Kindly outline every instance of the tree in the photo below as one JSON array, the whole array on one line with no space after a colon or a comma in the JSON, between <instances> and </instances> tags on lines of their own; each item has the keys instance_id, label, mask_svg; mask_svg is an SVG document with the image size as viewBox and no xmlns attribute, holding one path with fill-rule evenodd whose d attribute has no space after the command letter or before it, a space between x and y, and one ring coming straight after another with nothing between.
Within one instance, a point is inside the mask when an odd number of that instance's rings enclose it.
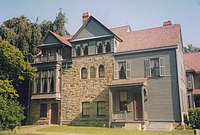
<instances>
[{"instance_id":1,"label":"tree","mask_svg":"<svg viewBox=\"0 0 200 135\"><path fill-rule=\"evenodd\" d=\"M36 76L36 68L32 67L31 66L29 62L24 61L24 57L22 53L21 53L19 49L9 44L8 42L4 41L0 41L0 79L3 80L11 80L13 85L16 86L20 84L20 83L26 79L34 79Z\"/></svg>"},{"instance_id":2,"label":"tree","mask_svg":"<svg viewBox=\"0 0 200 135\"><path fill-rule=\"evenodd\" d=\"M50 30L62 36L69 35L69 34L65 28L66 18L65 14L60 10L60 11L53 22L51 21L44 21L40 24L36 23L39 21L37 21L34 23L33 23L25 16L16 17L5 21L3 23L0 27L0 37L2 40L6 40L11 44L18 48L23 53L25 60L30 61L34 60L33 59L33 56L37 54L40 51L37 49L37 45L41 43L42 38L46 33L46 32Z\"/></svg>"},{"instance_id":3,"label":"tree","mask_svg":"<svg viewBox=\"0 0 200 135\"><path fill-rule=\"evenodd\" d=\"M200 51L200 48L196 47L191 44L190 44L186 47L184 47L184 52L188 53L191 52L196 52Z\"/></svg>"},{"instance_id":4,"label":"tree","mask_svg":"<svg viewBox=\"0 0 200 135\"><path fill-rule=\"evenodd\" d=\"M8 80L0 80L0 130L6 130L8 129L13 130L16 126L20 126L21 125L21 121L25 118L23 114L23 109L24 109L19 103L17 100L18 95L16 91L13 86L12 86Z\"/></svg>"}]
</instances>

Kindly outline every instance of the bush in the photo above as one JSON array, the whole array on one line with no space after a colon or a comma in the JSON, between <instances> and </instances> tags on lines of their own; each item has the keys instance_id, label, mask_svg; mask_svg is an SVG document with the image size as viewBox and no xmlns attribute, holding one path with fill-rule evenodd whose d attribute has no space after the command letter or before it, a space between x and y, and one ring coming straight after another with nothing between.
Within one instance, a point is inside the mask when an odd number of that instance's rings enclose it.
<instances>
[{"instance_id":1,"label":"bush","mask_svg":"<svg viewBox=\"0 0 200 135\"><path fill-rule=\"evenodd\" d=\"M8 80L0 80L0 131L3 130L8 130L6 129L14 130L15 127L21 125L21 121L25 118L23 112L24 108L21 106L17 100L18 94L17 96L16 91L12 85L11 86Z\"/></svg>"},{"instance_id":2,"label":"bush","mask_svg":"<svg viewBox=\"0 0 200 135\"><path fill-rule=\"evenodd\" d=\"M189 115L190 123L191 127L196 129L200 129L200 108L193 108L189 110Z\"/></svg>"}]
</instances>

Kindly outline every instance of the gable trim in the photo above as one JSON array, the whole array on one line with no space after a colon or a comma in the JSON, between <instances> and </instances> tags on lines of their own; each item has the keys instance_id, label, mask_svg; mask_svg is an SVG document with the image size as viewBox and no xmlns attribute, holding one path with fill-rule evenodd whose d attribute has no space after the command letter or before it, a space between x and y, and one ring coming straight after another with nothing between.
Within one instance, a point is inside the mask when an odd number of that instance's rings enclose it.
<instances>
[{"instance_id":1,"label":"gable trim","mask_svg":"<svg viewBox=\"0 0 200 135\"><path fill-rule=\"evenodd\" d=\"M121 42L124 41L120 38L114 33L105 26L95 18L92 16L90 16L87 20L80 28L74 35L71 39L70 42L76 41L76 39L75 39L85 27L89 22L89 21L93 19L95 21L99 24L104 28L105 28L105 30L111 33L115 38ZM84 40L82 39L77 39L80 40Z\"/></svg>"}]
</instances>

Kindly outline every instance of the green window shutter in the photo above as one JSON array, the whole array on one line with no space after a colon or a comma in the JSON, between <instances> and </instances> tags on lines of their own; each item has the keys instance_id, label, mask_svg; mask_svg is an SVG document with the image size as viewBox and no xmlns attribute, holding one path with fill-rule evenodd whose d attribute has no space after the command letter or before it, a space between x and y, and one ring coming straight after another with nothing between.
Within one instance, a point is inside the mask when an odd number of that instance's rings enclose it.
<instances>
[{"instance_id":1,"label":"green window shutter","mask_svg":"<svg viewBox=\"0 0 200 135\"><path fill-rule=\"evenodd\" d=\"M119 79L119 73L118 68L118 64L119 63L115 62L114 67L114 79Z\"/></svg>"},{"instance_id":2,"label":"green window shutter","mask_svg":"<svg viewBox=\"0 0 200 135\"><path fill-rule=\"evenodd\" d=\"M151 66L150 59L146 59L144 62L144 67L145 73L145 77L151 77Z\"/></svg>"},{"instance_id":3,"label":"green window shutter","mask_svg":"<svg viewBox=\"0 0 200 135\"><path fill-rule=\"evenodd\" d=\"M163 57L160 57L159 60L159 66L160 76L165 76L165 62Z\"/></svg>"},{"instance_id":4,"label":"green window shutter","mask_svg":"<svg viewBox=\"0 0 200 135\"><path fill-rule=\"evenodd\" d=\"M131 77L131 63L132 62L128 61L126 63L126 75L127 79L130 79Z\"/></svg>"}]
</instances>

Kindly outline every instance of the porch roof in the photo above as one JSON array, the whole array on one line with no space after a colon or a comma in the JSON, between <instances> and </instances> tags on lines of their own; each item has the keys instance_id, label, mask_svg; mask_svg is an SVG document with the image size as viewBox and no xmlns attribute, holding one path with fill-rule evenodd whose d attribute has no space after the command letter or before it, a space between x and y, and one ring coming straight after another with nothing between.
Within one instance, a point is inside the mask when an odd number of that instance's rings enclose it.
<instances>
[{"instance_id":1,"label":"porch roof","mask_svg":"<svg viewBox=\"0 0 200 135\"><path fill-rule=\"evenodd\" d=\"M194 89L192 93L195 95L200 95L200 89Z\"/></svg>"},{"instance_id":2,"label":"porch roof","mask_svg":"<svg viewBox=\"0 0 200 135\"><path fill-rule=\"evenodd\" d=\"M113 80L111 83L110 85L109 83L109 87L126 86L137 85L145 85L146 87L147 83L147 78L135 78L133 79L125 79Z\"/></svg>"}]
</instances>

